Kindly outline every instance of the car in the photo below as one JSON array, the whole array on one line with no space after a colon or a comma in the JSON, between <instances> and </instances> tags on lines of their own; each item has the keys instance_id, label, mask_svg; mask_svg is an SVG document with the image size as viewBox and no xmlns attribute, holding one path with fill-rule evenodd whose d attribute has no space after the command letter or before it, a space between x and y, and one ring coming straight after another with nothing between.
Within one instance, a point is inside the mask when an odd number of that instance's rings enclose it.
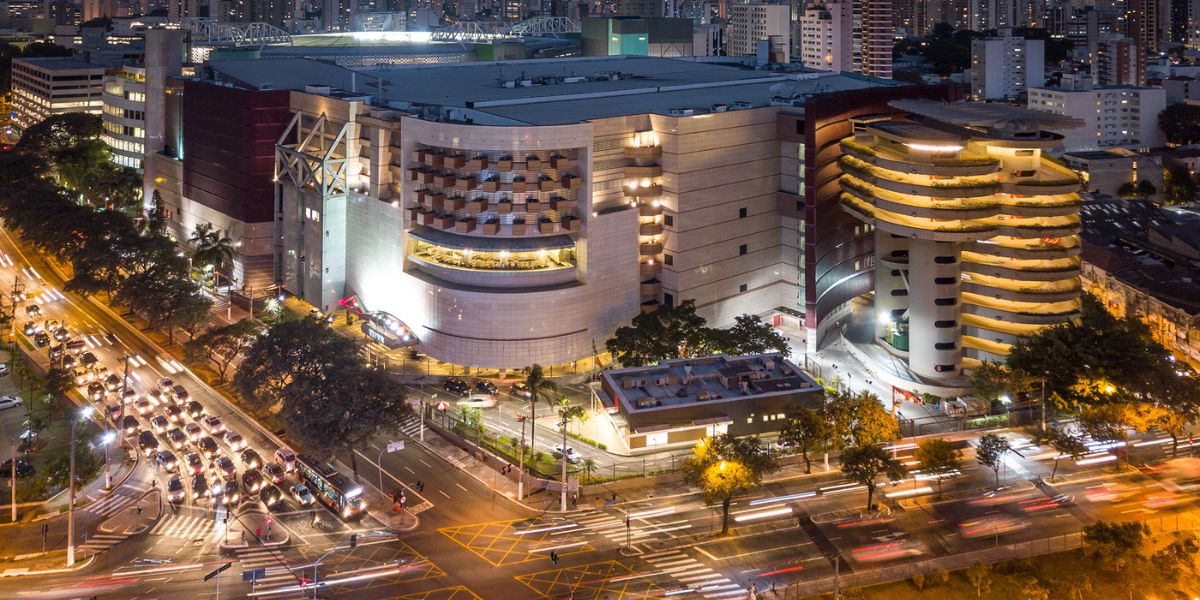
<instances>
[{"instance_id":1,"label":"car","mask_svg":"<svg viewBox=\"0 0 1200 600\"><path fill-rule=\"evenodd\" d=\"M75 365L72 370L72 374L75 385L81 387L88 384L94 380L94 373L89 369L81 365Z\"/></svg>"},{"instance_id":2,"label":"car","mask_svg":"<svg viewBox=\"0 0 1200 600\"><path fill-rule=\"evenodd\" d=\"M82 339L68 340L64 339L59 341L65 342L64 343L67 353L73 356L77 356L86 349L86 345ZM58 330L65 334L66 330L64 329Z\"/></svg>"},{"instance_id":3,"label":"car","mask_svg":"<svg viewBox=\"0 0 1200 600\"><path fill-rule=\"evenodd\" d=\"M17 478L27 478L33 476L36 470L33 465L22 459L16 459L16 464L15 468ZM0 477L9 478L13 475L13 459L9 458L0 464Z\"/></svg>"},{"instance_id":4,"label":"car","mask_svg":"<svg viewBox=\"0 0 1200 600\"><path fill-rule=\"evenodd\" d=\"M282 466L274 464L263 465L261 470L263 474L270 482L275 484L282 483L286 477L286 472Z\"/></svg>"},{"instance_id":5,"label":"car","mask_svg":"<svg viewBox=\"0 0 1200 600\"><path fill-rule=\"evenodd\" d=\"M185 491L183 483L179 475L173 475L168 481L166 486L167 490L167 498L170 503L178 503L183 501L185 496Z\"/></svg>"},{"instance_id":6,"label":"car","mask_svg":"<svg viewBox=\"0 0 1200 600\"><path fill-rule=\"evenodd\" d=\"M170 390L174 387L175 383L172 379L168 378L160 378L157 383L159 391L166 392Z\"/></svg>"},{"instance_id":7,"label":"car","mask_svg":"<svg viewBox=\"0 0 1200 600\"><path fill-rule=\"evenodd\" d=\"M296 456L293 451L287 448L279 448L274 454L275 463L283 467L285 471L291 471L295 469L296 465Z\"/></svg>"},{"instance_id":8,"label":"car","mask_svg":"<svg viewBox=\"0 0 1200 600\"><path fill-rule=\"evenodd\" d=\"M582 456L573 448L569 446L565 448L565 454L567 462L574 464L578 463L582 460ZM553 454L557 457L562 456L564 452L563 446L560 444L552 447Z\"/></svg>"},{"instance_id":9,"label":"car","mask_svg":"<svg viewBox=\"0 0 1200 600\"><path fill-rule=\"evenodd\" d=\"M256 493L262 488L265 483L264 479L258 471L254 470L248 470L242 473L241 479L242 487L249 493Z\"/></svg>"},{"instance_id":10,"label":"car","mask_svg":"<svg viewBox=\"0 0 1200 600\"><path fill-rule=\"evenodd\" d=\"M222 503L228 506L235 506L240 502L241 496L239 488L236 479L227 479L222 484Z\"/></svg>"},{"instance_id":11,"label":"car","mask_svg":"<svg viewBox=\"0 0 1200 600\"><path fill-rule=\"evenodd\" d=\"M159 467L164 469L168 472L174 472L178 470L178 461L174 454L169 451L163 450L158 453L156 461Z\"/></svg>"},{"instance_id":12,"label":"car","mask_svg":"<svg viewBox=\"0 0 1200 600\"><path fill-rule=\"evenodd\" d=\"M21 331L27 336L32 336L40 330L40 325L34 322L30 321L31 322L26 322Z\"/></svg>"},{"instance_id":13,"label":"car","mask_svg":"<svg viewBox=\"0 0 1200 600\"><path fill-rule=\"evenodd\" d=\"M49 345L51 337L44 331L39 331L34 334L34 342L36 347L40 348Z\"/></svg>"},{"instance_id":14,"label":"car","mask_svg":"<svg viewBox=\"0 0 1200 600\"><path fill-rule=\"evenodd\" d=\"M293 498L302 506L307 506L311 505L316 501L306 484L298 483L293 485L289 488L289 492Z\"/></svg>"},{"instance_id":15,"label":"car","mask_svg":"<svg viewBox=\"0 0 1200 600\"><path fill-rule=\"evenodd\" d=\"M476 380L474 388L474 392L478 394L485 394L495 396L498 392L498 388L493 382L485 380Z\"/></svg>"},{"instance_id":16,"label":"car","mask_svg":"<svg viewBox=\"0 0 1200 600\"><path fill-rule=\"evenodd\" d=\"M92 367L94 375L94 381L102 382L111 374L106 365L98 364Z\"/></svg>"},{"instance_id":17,"label":"car","mask_svg":"<svg viewBox=\"0 0 1200 600\"><path fill-rule=\"evenodd\" d=\"M50 361L58 361L64 357L65 353L65 346L61 344L53 344L49 346L48 354Z\"/></svg>"},{"instance_id":18,"label":"car","mask_svg":"<svg viewBox=\"0 0 1200 600\"><path fill-rule=\"evenodd\" d=\"M30 304L25 307L26 314L30 318L40 318L43 314L42 310L39 305L35 304Z\"/></svg>"},{"instance_id":19,"label":"car","mask_svg":"<svg viewBox=\"0 0 1200 600\"><path fill-rule=\"evenodd\" d=\"M443 390L463 396L467 396L470 392L470 388L466 381L455 377L449 377L443 382Z\"/></svg>"},{"instance_id":20,"label":"car","mask_svg":"<svg viewBox=\"0 0 1200 600\"><path fill-rule=\"evenodd\" d=\"M123 407L117 403L111 403L106 406L105 411L109 418L113 423L117 423L123 415Z\"/></svg>"},{"instance_id":21,"label":"car","mask_svg":"<svg viewBox=\"0 0 1200 600\"><path fill-rule=\"evenodd\" d=\"M52 319L47 319L43 324L43 330L48 331L55 331L59 329L62 325L59 321Z\"/></svg>"},{"instance_id":22,"label":"car","mask_svg":"<svg viewBox=\"0 0 1200 600\"><path fill-rule=\"evenodd\" d=\"M154 406L151 401L144 397L140 397L133 404L134 408L140 415L145 416L153 412Z\"/></svg>"},{"instance_id":23,"label":"car","mask_svg":"<svg viewBox=\"0 0 1200 600\"><path fill-rule=\"evenodd\" d=\"M169 405L163 409L163 415L169 420L174 423L183 423L183 409L175 405Z\"/></svg>"},{"instance_id":24,"label":"car","mask_svg":"<svg viewBox=\"0 0 1200 600\"><path fill-rule=\"evenodd\" d=\"M166 436L172 447L176 450L180 450L185 449L189 441L187 435L177 427L171 429L167 432Z\"/></svg>"},{"instance_id":25,"label":"car","mask_svg":"<svg viewBox=\"0 0 1200 600\"><path fill-rule=\"evenodd\" d=\"M316 308L312 308L309 312L309 316L317 320L327 324L332 324L334 319L333 314L327 314L323 313L320 309Z\"/></svg>"},{"instance_id":26,"label":"car","mask_svg":"<svg viewBox=\"0 0 1200 600\"><path fill-rule=\"evenodd\" d=\"M190 441L197 442L203 437L203 432L199 425L195 423L188 423L184 426L184 430Z\"/></svg>"},{"instance_id":27,"label":"car","mask_svg":"<svg viewBox=\"0 0 1200 600\"><path fill-rule=\"evenodd\" d=\"M199 454L195 452L190 452L184 456L184 461L188 469L194 474L199 474L203 472L204 465L203 464L203 460Z\"/></svg>"},{"instance_id":28,"label":"car","mask_svg":"<svg viewBox=\"0 0 1200 600\"><path fill-rule=\"evenodd\" d=\"M114 373L110 373L103 379L103 384L108 391L115 392L121 388L121 378Z\"/></svg>"},{"instance_id":29,"label":"car","mask_svg":"<svg viewBox=\"0 0 1200 600\"><path fill-rule=\"evenodd\" d=\"M256 469L261 466L262 462L260 455L253 449L248 448L241 451L239 457L244 465L249 469Z\"/></svg>"},{"instance_id":30,"label":"car","mask_svg":"<svg viewBox=\"0 0 1200 600\"><path fill-rule=\"evenodd\" d=\"M77 359L71 353L65 353L61 358L61 364L63 369L71 369L77 365Z\"/></svg>"},{"instance_id":31,"label":"car","mask_svg":"<svg viewBox=\"0 0 1200 600\"><path fill-rule=\"evenodd\" d=\"M152 432L148 431L142 431L139 435L139 447L145 456L149 458L157 452L159 447L159 442Z\"/></svg>"},{"instance_id":32,"label":"car","mask_svg":"<svg viewBox=\"0 0 1200 600\"><path fill-rule=\"evenodd\" d=\"M7 363L0 362L0 377L8 376L11 372Z\"/></svg>"},{"instance_id":33,"label":"car","mask_svg":"<svg viewBox=\"0 0 1200 600\"><path fill-rule=\"evenodd\" d=\"M456 402L456 405L460 407L481 408L491 408L496 406L498 402L496 396L485 394L472 393L465 398Z\"/></svg>"},{"instance_id":34,"label":"car","mask_svg":"<svg viewBox=\"0 0 1200 600\"><path fill-rule=\"evenodd\" d=\"M194 419L198 419L203 413L203 408L201 404L195 401L189 401L184 407L185 414Z\"/></svg>"},{"instance_id":35,"label":"car","mask_svg":"<svg viewBox=\"0 0 1200 600\"><path fill-rule=\"evenodd\" d=\"M230 458L223 456L218 456L209 466L210 473L219 474L226 478L236 476L236 468L233 462Z\"/></svg>"},{"instance_id":36,"label":"car","mask_svg":"<svg viewBox=\"0 0 1200 600\"><path fill-rule=\"evenodd\" d=\"M135 402L138 397L137 391L132 388L133 387L129 387L122 392L122 398L123 402L127 403L131 403Z\"/></svg>"},{"instance_id":37,"label":"car","mask_svg":"<svg viewBox=\"0 0 1200 600\"><path fill-rule=\"evenodd\" d=\"M175 385L171 390L171 396L179 403L185 403L189 401L190 395L186 389L181 385Z\"/></svg>"},{"instance_id":38,"label":"car","mask_svg":"<svg viewBox=\"0 0 1200 600\"><path fill-rule=\"evenodd\" d=\"M0 396L0 410L21 406L24 400L20 396L12 395Z\"/></svg>"},{"instance_id":39,"label":"car","mask_svg":"<svg viewBox=\"0 0 1200 600\"><path fill-rule=\"evenodd\" d=\"M191 492L193 500L198 500L207 497L211 494L207 481L203 476L197 476L192 478L191 483Z\"/></svg>"},{"instance_id":40,"label":"car","mask_svg":"<svg viewBox=\"0 0 1200 600\"><path fill-rule=\"evenodd\" d=\"M132 436L138 433L140 428L140 425L136 417L127 414L122 421L122 428L127 436Z\"/></svg>"},{"instance_id":41,"label":"car","mask_svg":"<svg viewBox=\"0 0 1200 600\"><path fill-rule=\"evenodd\" d=\"M211 436L203 436L197 442L197 447L204 456L206 458L210 459L218 455L219 449L215 441Z\"/></svg>"},{"instance_id":42,"label":"car","mask_svg":"<svg viewBox=\"0 0 1200 600\"><path fill-rule=\"evenodd\" d=\"M202 419L201 421L203 425L210 434L220 433L225 431L225 426L219 417L209 416Z\"/></svg>"},{"instance_id":43,"label":"car","mask_svg":"<svg viewBox=\"0 0 1200 600\"><path fill-rule=\"evenodd\" d=\"M98 382L93 382L88 384L87 391L88 397L93 401L98 401L102 399L107 392L102 383Z\"/></svg>"},{"instance_id":44,"label":"car","mask_svg":"<svg viewBox=\"0 0 1200 600\"><path fill-rule=\"evenodd\" d=\"M246 448L247 444L244 438L239 434L231 430L227 430L224 434L224 442L229 446L232 451L237 452Z\"/></svg>"},{"instance_id":45,"label":"car","mask_svg":"<svg viewBox=\"0 0 1200 600\"><path fill-rule=\"evenodd\" d=\"M92 352L88 351L81 354L79 361L81 365L91 368L99 362L99 360Z\"/></svg>"},{"instance_id":46,"label":"car","mask_svg":"<svg viewBox=\"0 0 1200 600\"><path fill-rule=\"evenodd\" d=\"M71 335L65 326L63 326L53 331L53 335L54 339L60 342L64 342L70 339Z\"/></svg>"},{"instance_id":47,"label":"car","mask_svg":"<svg viewBox=\"0 0 1200 600\"><path fill-rule=\"evenodd\" d=\"M259 498L268 509L270 509L277 505L282 501L283 495L281 490L276 485L266 484L261 489L259 493Z\"/></svg>"},{"instance_id":48,"label":"car","mask_svg":"<svg viewBox=\"0 0 1200 600\"><path fill-rule=\"evenodd\" d=\"M166 432L170 427L170 422L164 417L160 415L155 415L150 421L150 425L155 433L162 434Z\"/></svg>"},{"instance_id":49,"label":"car","mask_svg":"<svg viewBox=\"0 0 1200 600\"><path fill-rule=\"evenodd\" d=\"M151 390L148 391L146 395L146 399L153 405L157 407L164 404L163 394L157 390Z\"/></svg>"}]
</instances>

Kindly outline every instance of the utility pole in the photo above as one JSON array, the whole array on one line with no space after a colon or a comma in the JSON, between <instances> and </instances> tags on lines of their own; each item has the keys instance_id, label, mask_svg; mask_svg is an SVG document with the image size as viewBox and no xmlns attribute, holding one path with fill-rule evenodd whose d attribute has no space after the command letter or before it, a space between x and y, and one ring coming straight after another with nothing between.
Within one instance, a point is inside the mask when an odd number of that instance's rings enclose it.
<instances>
[{"instance_id":1,"label":"utility pole","mask_svg":"<svg viewBox=\"0 0 1200 600\"><path fill-rule=\"evenodd\" d=\"M16 442L14 439L11 444L11 471L10 475L11 489L11 523L17 523L17 512L16 489L17 484L16 465Z\"/></svg>"},{"instance_id":2,"label":"utility pole","mask_svg":"<svg viewBox=\"0 0 1200 600\"><path fill-rule=\"evenodd\" d=\"M77 422L91 415L92 409L90 405L84 407L78 415L73 415L71 419L69 454L68 505L68 535L67 558L67 567L72 567L75 561L74 519L75 501L75 452Z\"/></svg>"},{"instance_id":3,"label":"utility pole","mask_svg":"<svg viewBox=\"0 0 1200 600\"><path fill-rule=\"evenodd\" d=\"M564 417L560 424L562 431L561 464L561 509L564 513L567 509L567 487L568 483L567 466L567 428L568 420Z\"/></svg>"},{"instance_id":4,"label":"utility pole","mask_svg":"<svg viewBox=\"0 0 1200 600\"><path fill-rule=\"evenodd\" d=\"M130 355L126 354L123 359L124 365L124 371L122 381L121 389L119 414L117 426L120 431L119 439L120 447L124 448L126 443L124 431L123 432L126 400L126 395L129 378L129 367Z\"/></svg>"},{"instance_id":5,"label":"utility pole","mask_svg":"<svg viewBox=\"0 0 1200 600\"><path fill-rule=\"evenodd\" d=\"M518 420L521 424L521 438L519 462L518 496L517 500L522 502L525 474L525 425L528 418L524 415L518 415Z\"/></svg>"}]
</instances>

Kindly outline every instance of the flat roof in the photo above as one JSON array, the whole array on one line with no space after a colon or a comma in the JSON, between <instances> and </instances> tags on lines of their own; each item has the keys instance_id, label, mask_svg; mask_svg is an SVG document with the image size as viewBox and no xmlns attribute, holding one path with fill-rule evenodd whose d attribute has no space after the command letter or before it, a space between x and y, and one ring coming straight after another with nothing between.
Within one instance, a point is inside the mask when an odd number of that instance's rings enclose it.
<instances>
[{"instance_id":1,"label":"flat roof","mask_svg":"<svg viewBox=\"0 0 1200 600\"><path fill-rule=\"evenodd\" d=\"M1001 103L961 102L951 103L918 99L891 100L890 105L898 109L934 120L965 127L981 127L989 129L1006 130L1058 129L1080 127L1084 125L1083 120Z\"/></svg>"},{"instance_id":2,"label":"flat roof","mask_svg":"<svg viewBox=\"0 0 1200 600\"><path fill-rule=\"evenodd\" d=\"M931 127L918 123L899 121L879 121L867 124L867 129L873 129L890 136L894 136L905 139L918 139L931 142L946 141L960 142L965 140L964 136Z\"/></svg>"},{"instance_id":3,"label":"flat roof","mask_svg":"<svg viewBox=\"0 0 1200 600\"><path fill-rule=\"evenodd\" d=\"M698 403L740 401L776 394L819 391L820 387L813 379L778 353L735 357L721 355L664 361L657 365L606 371L603 375L626 413L658 410Z\"/></svg>"},{"instance_id":4,"label":"flat roof","mask_svg":"<svg viewBox=\"0 0 1200 600\"><path fill-rule=\"evenodd\" d=\"M93 64L74 57L32 57L28 58L16 57L12 61L18 61L47 70L73 70L90 69L103 71L105 69L104 65Z\"/></svg>"},{"instance_id":5,"label":"flat roof","mask_svg":"<svg viewBox=\"0 0 1200 600\"><path fill-rule=\"evenodd\" d=\"M641 114L667 114L673 109L690 109L696 113L711 112L714 105L769 106L776 97L802 103L805 96L871 87L900 86L908 84L851 74L810 71L783 72L746 69L740 61L718 56L707 60L620 56L415 65L385 65L359 70L352 84L351 69L300 58L215 62L213 68L254 88L269 84L276 88L302 89L305 84L323 84L349 90L353 84L360 94L376 96L382 81L384 100L398 108L428 106L455 108L493 117L496 124L550 125L576 123L599 118Z\"/></svg>"}]
</instances>

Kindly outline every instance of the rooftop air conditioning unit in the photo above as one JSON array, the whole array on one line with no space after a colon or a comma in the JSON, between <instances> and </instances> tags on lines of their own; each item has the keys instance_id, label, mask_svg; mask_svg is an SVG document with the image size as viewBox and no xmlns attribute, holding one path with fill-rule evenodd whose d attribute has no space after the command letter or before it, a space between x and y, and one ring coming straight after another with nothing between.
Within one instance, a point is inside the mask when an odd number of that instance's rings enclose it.
<instances>
[{"instance_id":1,"label":"rooftop air conditioning unit","mask_svg":"<svg viewBox=\"0 0 1200 600\"><path fill-rule=\"evenodd\" d=\"M724 104L714 104L710 106L710 111L714 113L722 113L728 111L728 106Z\"/></svg>"},{"instance_id":2,"label":"rooftop air conditioning unit","mask_svg":"<svg viewBox=\"0 0 1200 600\"><path fill-rule=\"evenodd\" d=\"M667 110L668 116L681 117L690 116L694 115L694 109L690 108L671 108Z\"/></svg>"},{"instance_id":3,"label":"rooftop air conditioning unit","mask_svg":"<svg viewBox=\"0 0 1200 600\"><path fill-rule=\"evenodd\" d=\"M570 77L565 77L561 82L565 84L575 83L586 82L588 78L581 76L572 76Z\"/></svg>"}]
</instances>

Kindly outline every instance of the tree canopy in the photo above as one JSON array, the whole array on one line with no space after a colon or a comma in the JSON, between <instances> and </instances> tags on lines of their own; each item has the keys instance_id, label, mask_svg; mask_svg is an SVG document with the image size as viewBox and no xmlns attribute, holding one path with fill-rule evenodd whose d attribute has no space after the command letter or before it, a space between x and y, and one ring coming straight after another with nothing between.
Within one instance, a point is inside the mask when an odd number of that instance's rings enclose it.
<instances>
[{"instance_id":1,"label":"tree canopy","mask_svg":"<svg viewBox=\"0 0 1200 600\"><path fill-rule=\"evenodd\" d=\"M252 319L243 319L235 323L210 329L185 344L184 348L189 359L196 361L206 361L212 363L218 374L218 382L224 384L227 372L232 363L252 346L262 328L262 324Z\"/></svg>"},{"instance_id":2,"label":"tree canopy","mask_svg":"<svg viewBox=\"0 0 1200 600\"><path fill-rule=\"evenodd\" d=\"M623 366L645 366L669 359L686 358L721 353L740 355L779 352L786 356L791 354L785 337L755 315L743 315L736 317L734 325L729 329L709 328L704 318L696 313L695 301L690 299L673 306L660 306L653 311L641 313L634 317L630 325L618 328L613 337L606 341L606 347Z\"/></svg>"},{"instance_id":3,"label":"tree canopy","mask_svg":"<svg viewBox=\"0 0 1200 600\"><path fill-rule=\"evenodd\" d=\"M1200 143L1200 106L1183 103L1169 105L1158 116L1158 126L1169 143L1182 145Z\"/></svg>"},{"instance_id":4,"label":"tree canopy","mask_svg":"<svg viewBox=\"0 0 1200 600\"><path fill-rule=\"evenodd\" d=\"M694 447L693 454L684 461L683 469L687 481L700 489L706 501L711 504L720 503L722 507L722 536L728 532L729 509L734 496L749 491L758 486L764 476L778 469L778 465L757 437L737 437L725 434L717 437L706 437Z\"/></svg>"},{"instance_id":5,"label":"tree canopy","mask_svg":"<svg viewBox=\"0 0 1200 600\"><path fill-rule=\"evenodd\" d=\"M829 396L824 408L823 415L832 434L831 443L836 448L841 448L877 444L894 440L899 437L899 427L895 418L885 409L877 396L867 391L853 392L846 390L838 391L826 391Z\"/></svg>"},{"instance_id":6,"label":"tree canopy","mask_svg":"<svg viewBox=\"0 0 1200 600\"><path fill-rule=\"evenodd\" d=\"M959 471L963 453L950 441L940 438L928 438L919 442L916 450L915 456L919 463L922 474L935 477L938 487L938 494L941 495L942 480Z\"/></svg>"},{"instance_id":7,"label":"tree canopy","mask_svg":"<svg viewBox=\"0 0 1200 600\"><path fill-rule=\"evenodd\" d=\"M883 477L890 481L896 481L902 479L907 474L907 470L903 463L878 445L868 444L848 448L843 451L841 457L843 474L852 480L867 487L867 511L874 510L874 495L879 482L879 478Z\"/></svg>"},{"instance_id":8,"label":"tree canopy","mask_svg":"<svg viewBox=\"0 0 1200 600\"><path fill-rule=\"evenodd\" d=\"M779 433L779 439L780 443L793 446L800 451L805 462L806 473L811 473L811 463L809 453L816 451L829 441L831 433L831 427L820 412L794 403L787 411L785 419Z\"/></svg>"},{"instance_id":9,"label":"tree canopy","mask_svg":"<svg viewBox=\"0 0 1200 600\"><path fill-rule=\"evenodd\" d=\"M1004 456L1012 451L1011 445L1007 439L997 434L989 433L980 437L976 450L976 458L979 463L993 470L996 481L996 486L999 487L999 471L1003 463Z\"/></svg>"}]
</instances>

